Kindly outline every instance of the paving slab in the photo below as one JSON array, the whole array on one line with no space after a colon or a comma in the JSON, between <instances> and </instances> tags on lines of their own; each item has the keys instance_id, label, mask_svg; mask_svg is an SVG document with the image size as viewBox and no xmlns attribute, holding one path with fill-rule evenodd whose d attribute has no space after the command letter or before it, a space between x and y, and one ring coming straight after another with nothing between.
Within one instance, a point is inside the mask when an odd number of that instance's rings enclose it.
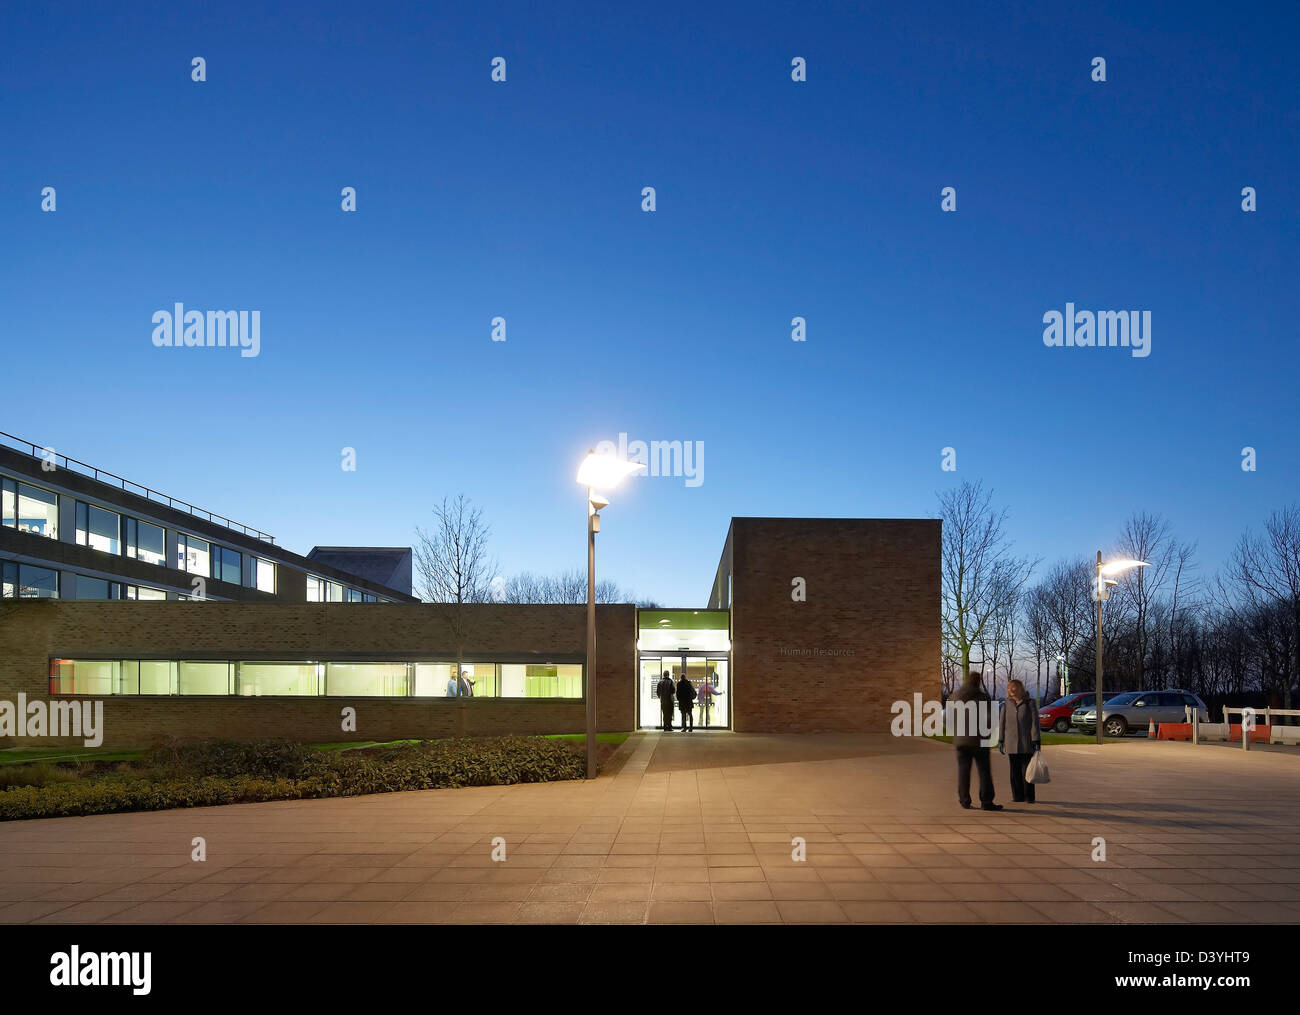
<instances>
[{"instance_id":1,"label":"paving slab","mask_svg":"<svg viewBox=\"0 0 1300 1015\"><path fill-rule=\"evenodd\" d=\"M585 923L1257 923L1300 924L1300 750L1246 752L1142 740L1046 748L1054 781L1039 789L1039 802L986 813L957 806L953 749L933 741L862 735L752 735L712 731L689 734L635 733L621 749L622 764L594 781L477 788L0 823L0 923ZM1007 761L994 754L995 784L1006 794ZM207 839L207 862L190 860L195 835ZM506 839L506 860L493 860L493 839Z\"/></svg>"}]
</instances>

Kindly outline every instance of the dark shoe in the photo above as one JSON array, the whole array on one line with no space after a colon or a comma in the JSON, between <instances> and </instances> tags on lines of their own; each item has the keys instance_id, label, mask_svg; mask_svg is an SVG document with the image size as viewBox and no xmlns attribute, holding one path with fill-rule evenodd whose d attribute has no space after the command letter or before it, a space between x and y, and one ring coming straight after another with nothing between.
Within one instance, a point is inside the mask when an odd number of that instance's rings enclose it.
<instances>
[{"instance_id":1,"label":"dark shoe","mask_svg":"<svg viewBox=\"0 0 1300 1015\"><path fill-rule=\"evenodd\" d=\"M1004 809L1003 805L994 803L992 804L983 804L981 809L987 811L999 811Z\"/></svg>"},{"instance_id":2,"label":"dark shoe","mask_svg":"<svg viewBox=\"0 0 1300 1015\"><path fill-rule=\"evenodd\" d=\"M1026 802L1025 798L1017 798L1013 797L1013 803L1022 803Z\"/></svg>"},{"instance_id":3,"label":"dark shoe","mask_svg":"<svg viewBox=\"0 0 1300 1015\"><path fill-rule=\"evenodd\" d=\"M972 804L969 802L965 802L959 801L960 806L965 809L971 809Z\"/></svg>"}]
</instances>

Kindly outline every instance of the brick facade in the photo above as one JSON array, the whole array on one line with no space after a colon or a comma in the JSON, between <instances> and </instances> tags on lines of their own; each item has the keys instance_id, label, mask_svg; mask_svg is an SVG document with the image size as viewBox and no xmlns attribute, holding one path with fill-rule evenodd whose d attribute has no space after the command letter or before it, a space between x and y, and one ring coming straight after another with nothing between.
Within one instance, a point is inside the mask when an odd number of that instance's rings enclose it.
<instances>
[{"instance_id":1,"label":"brick facade","mask_svg":"<svg viewBox=\"0 0 1300 1015\"><path fill-rule=\"evenodd\" d=\"M731 525L708 605L731 610L731 726L741 732L886 732L892 703L920 693L937 698L940 667L940 521L931 520L735 518ZM425 604L352 604L14 601L0 601L0 699L46 698L50 657L363 661L447 661L456 658L450 607ZM144 746L161 736L281 736L310 741L582 731L585 702L573 699L106 696L105 745ZM465 661L579 663L585 656L585 606L491 604L470 607ZM636 723L637 611L633 605L598 606L597 727L604 731L631 731ZM340 731L340 709L356 707L359 727L354 736ZM794 577L806 581L806 602L791 596Z\"/></svg>"},{"instance_id":2,"label":"brick facade","mask_svg":"<svg viewBox=\"0 0 1300 1015\"><path fill-rule=\"evenodd\" d=\"M455 659L448 607L424 604L279 604L151 602L74 602L26 600L0 602L0 699L47 699L50 657L369 661ZM104 746L143 747L166 734L184 737L285 737L316 742L472 735L582 732L586 718L583 699L502 699L180 696L104 696ZM468 607L465 660L580 663L585 655L586 619L584 606L516 606L492 604ZM598 730L629 731L634 724L636 610L632 605L597 607L596 701ZM340 712L346 705L357 709L357 733L341 733ZM28 738L27 744L53 746L64 742L51 738ZM0 746L20 746L24 741L3 737Z\"/></svg>"},{"instance_id":3,"label":"brick facade","mask_svg":"<svg viewBox=\"0 0 1300 1015\"><path fill-rule=\"evenodd\" d=\"M725 588L731 586L733 728L742 732L888 732L892 701L910 699L915 692L937 698L940 669L940 524L939 520L735 518L732 523L711 597L712 605L725 606ZM792 597L794 578L806 581L806 602L796 602Z\"/></svg>"}]
</instances>

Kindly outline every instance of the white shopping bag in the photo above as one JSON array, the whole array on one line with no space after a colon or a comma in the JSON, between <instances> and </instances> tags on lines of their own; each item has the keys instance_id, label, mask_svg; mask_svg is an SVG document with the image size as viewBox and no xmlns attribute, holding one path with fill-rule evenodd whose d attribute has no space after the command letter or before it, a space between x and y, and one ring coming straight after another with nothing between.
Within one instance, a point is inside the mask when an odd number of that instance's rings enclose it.
<instances>
[{"instance_id":1,"label":"white shopping bag","mask_svg":"<svg viewBox=\"0 0 1300 1015\"><path fill-rule=\"evenodd\" d=\"M1026 769L1025 780L1035 785L1042 785L1050 782L1050 777L1048 767L1042 759L1041 750L1037 750L1034 754Z\"/></svg>"}]
</instances>

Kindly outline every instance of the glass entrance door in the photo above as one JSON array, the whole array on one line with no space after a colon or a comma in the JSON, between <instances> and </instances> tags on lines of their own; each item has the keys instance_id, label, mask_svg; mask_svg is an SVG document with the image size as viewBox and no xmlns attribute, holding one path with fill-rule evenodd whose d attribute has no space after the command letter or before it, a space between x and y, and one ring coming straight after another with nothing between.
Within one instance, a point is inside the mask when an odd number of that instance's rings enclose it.
<instances>
[{"instance_id":1,"label":"glass entrance door","mask_svg":"<svg viewBox=\"0 0 1300 1015\"><path fill-rule=\"evenodd\" d=\"M657 687L664 674L668 673L675 686L684 673L696 689L697 695L693 715L696 728L724 728L730 725L730 688L728 684L728 661L727 657L704 653L665 653L658 655L641 655L638 682L639 729L660 729L663 721ZM680 728L681 717L674 694L673 723L674 730ZM713 694L702 693L706 680L713 689Z\"/></svg>"},{"instance_id":2,"label":"glass entrance door","mask_svg":"<svg viewBox=\"0 0 1300 1015\"><path fill-rule=\"evenodd\" d=\"M662 724L660 703L657 694L657 686L665 670L669 671L675 681L678 675L673 671L674 661L671 657L642 656L640 664L638 699L638 718L639 728L646 729L660 728Z\"/></svg>"}]
</instances>

